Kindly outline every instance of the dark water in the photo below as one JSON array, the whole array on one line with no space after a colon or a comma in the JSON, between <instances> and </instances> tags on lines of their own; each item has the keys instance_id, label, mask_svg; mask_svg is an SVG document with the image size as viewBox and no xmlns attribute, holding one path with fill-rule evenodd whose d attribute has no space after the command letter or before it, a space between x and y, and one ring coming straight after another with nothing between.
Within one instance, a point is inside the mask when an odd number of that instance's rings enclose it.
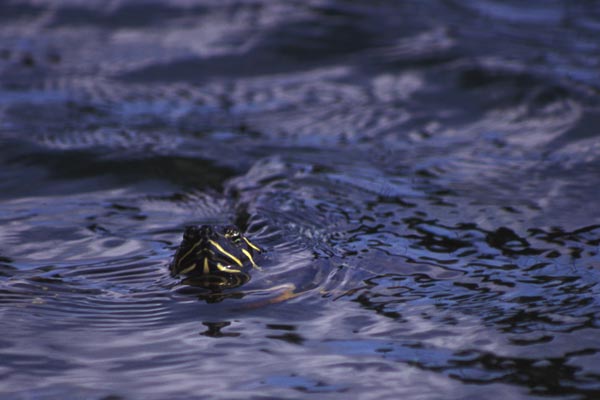
<instances>
[{"instance_id":1,"label":"dark water","mask_svg":"<svg viewBox=\"0 0 600 400\"><path fill-rule=\"evenodd\" d=\"M168 2L44 0L4 1L0 5L0 387L1 399L187 399L192 398L317 399L598 399L600 395L600 3L593 1L326 1L172 1ZM270 250L248 284L216 295L182 285L166 270L186 224L243 221L251 238Z\"/></svg>"}]
</instances>

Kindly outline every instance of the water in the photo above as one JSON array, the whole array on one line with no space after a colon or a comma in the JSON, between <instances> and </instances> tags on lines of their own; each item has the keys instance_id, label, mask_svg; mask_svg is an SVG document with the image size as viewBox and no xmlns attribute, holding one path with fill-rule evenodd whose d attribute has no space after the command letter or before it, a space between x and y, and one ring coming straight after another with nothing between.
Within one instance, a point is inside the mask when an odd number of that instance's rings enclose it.
<instances>
[{"instance_id":1,"label":"water","mask_svg":"<svg viewBox=\"0 0 600 400\"><path fill-rule=\"evenodd\" d=\"M600 164L599 108L600 9L596 1L557 1L526 5L517 1L242 1L173 1L166 2L41 0L0 3L0 399L186 399L190 398L451 399L594 399L600 397L600 213L597 205ZM248 236L268 250L246 285L217 294L185 285L167 273L186 224L230 223L245 225Z\"/></svg>"}]
</instances>

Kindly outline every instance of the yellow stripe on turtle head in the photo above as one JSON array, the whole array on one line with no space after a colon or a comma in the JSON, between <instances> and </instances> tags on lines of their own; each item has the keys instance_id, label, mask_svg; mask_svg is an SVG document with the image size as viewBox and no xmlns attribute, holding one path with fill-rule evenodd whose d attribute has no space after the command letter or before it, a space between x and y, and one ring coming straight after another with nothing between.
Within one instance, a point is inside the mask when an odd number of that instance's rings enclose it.
<instances>
[{"instance_id":1,"label":"yellow stripe on turtle head","mask_svg":"<svg viewBox=\"0 0 600 400\"><path fill-rule=\"evenodd\" d=\"M236 257L231 254L225 250L216 242L212 240L209 240L209 243L214 246L217 250L223 254L228 257L241 267L243 266L242 262Z\"/></svg>"},{"instance_id":2,"label":"yellow stripe on turtle head","mask_svg":"<svg viewBox=\"0 0 600 400\"><path fill-rule=\"evenodd\" d=\"M253 267L259 270L261 270L261 268L257 265L253 259L252 255L245 249L241 249L241 250L244 254L250 261Z\"/></svg>"},{"instance_id":3,"label":"yellow stripe on turtle head","mask_svg":"<svg viewBox=\"0 0 600 400\"><path fill-rule=\"evenodd\" d=\"M242 271L230 268L221 264L222 263L217 263L217 268L219 271L231 273L241 273Z\"/></svg>"},{"instance_id":4,"label":"yellow stripe on turtle head","mask_svg":"<svg viewBox=\"0 0 600 400\"><path fill-rule=\"evenodd\" d=\"M182 261L192 253L201 243L200 241L198 242L196 242L185 254L180 257L178 262L177 265L179 267Z\"/></svg>"},{"instance_id":5,"label":"yellow stripe on turtle head","mask_svg":"<svg viewBox=\"0 0 600 400\"><path fill-rule=\"evenodd\" d=\"M249 241L247 238L242 236L242 238L246 243L249 246L253 249L258 252L262 252L262 249L261 249Z\"/></svg>"},{"instance_id":6,"label":"yellow stripe on turtle head","mask_svg":"<svg viewBox=\"0 0 600 400\"><path fill-rule=\"evenodd\" d=\"M181 274L185 274L195 269L197 265L198 264L194 263L187 268L179 272Z\"/></svg>"}]
</instances>

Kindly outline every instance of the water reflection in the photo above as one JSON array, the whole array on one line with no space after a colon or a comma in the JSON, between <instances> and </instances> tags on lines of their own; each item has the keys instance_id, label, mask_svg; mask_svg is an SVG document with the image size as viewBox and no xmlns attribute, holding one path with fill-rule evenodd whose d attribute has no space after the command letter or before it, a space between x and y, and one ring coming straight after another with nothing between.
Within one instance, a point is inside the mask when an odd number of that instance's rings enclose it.
<instances>
[{"instance_id":1,"label":"water reflection","mask_svg":"<svg viewBox=\"0 0 600 400\"><path fill-rule=\"evenodd\" d=\"M240 290L233 290L250 281L250 275L246 273L242 272L237 274L224 274L220 275L212 274L195 277L187 277L181 280L179 284L188 286L177 289L179 293L190 295L195 295L198 299L207 303L216 303L221 302L226 299L241 299L245 297L245 292Z\"/></svg>"},{"instance_id":2,"label":"water reflection","mask_svg":"<svg viewBox=\"0 0 600 400\"><path fill-rule=\"evenodd\" d=\"M181 284L196 287L209 289L215 294L224 290L237 288L250 281L250 275L244 272L240 272L235 274L208 274L200 276L190 276L185 278L180 281Z\"/></svg>"},{"instance_id":3,"label":"water reflection","mask_svg":"<svg viewBox=\"0 0 600 400\"><path fill-rule=\"evenodd\" d=\"M295 332L297 328L293 325L283 324L267 324L266 329L274 331L275 334L265 336L271 339L281 340L291 344L299 345L303 344L305 340L302 336Z\"/></svg>"},{"instance_id":4,"label":"water reflection","mask_svg":"<svg viewBox=\"0 0 600 400\"><path fill-rule=\"evenodd\" d=\"M206 331L201 332L200 335L209 337L213 338L232 337L237 337L242 334L238 332L223 332L223 329L231 325L231 322L227 321L221 322L202 322L207 327Z\"/></svg>"}]
</instances>

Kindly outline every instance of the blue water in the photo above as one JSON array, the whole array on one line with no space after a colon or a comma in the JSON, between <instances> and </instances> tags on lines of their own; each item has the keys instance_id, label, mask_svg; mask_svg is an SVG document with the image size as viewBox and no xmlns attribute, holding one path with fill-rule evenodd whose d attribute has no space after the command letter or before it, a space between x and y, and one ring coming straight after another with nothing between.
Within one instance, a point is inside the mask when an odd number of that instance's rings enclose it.
<instances>
[{"instance_id":1,"label":"blue water","mask_svg":"<svg viewBox=\"0 0 600 400\"><path fill-rule=\"evenodd\" d=\"M0 7L0 398L5 399L473 399L595 399L600 397L600 210L598 206L600 172L600 4L593 1L381 1L86 1L1 1ZM215 293L170 276L168 268L186 225L237 223L254 242L267 249L247 284Z\"/></svg>"}]
</instances>

